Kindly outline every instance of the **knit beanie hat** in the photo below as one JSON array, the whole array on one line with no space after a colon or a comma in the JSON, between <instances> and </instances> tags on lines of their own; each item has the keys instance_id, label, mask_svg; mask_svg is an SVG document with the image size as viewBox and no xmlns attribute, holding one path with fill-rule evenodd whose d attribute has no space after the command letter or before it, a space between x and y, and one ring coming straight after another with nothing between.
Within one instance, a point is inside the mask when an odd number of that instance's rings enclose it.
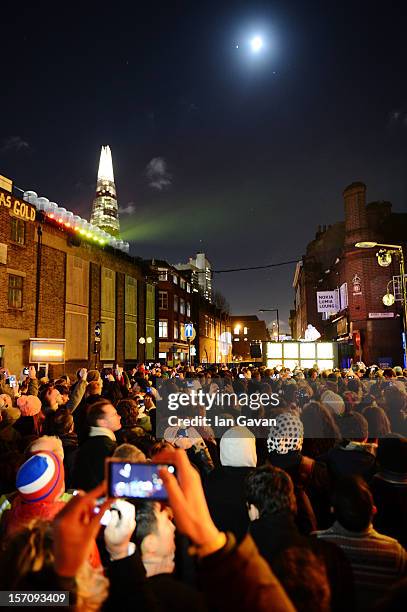
<instances>
[{"instance_id":1,"label":"knit beanie hat","mask_svg":"<svg viewBox=\"0 0 407 612\"><path fill-rule=\"evenodd\" d=\"M271 452L273 451L279 454L286 454L290 451L301 451L303 442L303 438L304 432L303 425L298 415L293 412L286 412L279 414L276 418L276 425L272 426L267 441L268 451Z\"/></svg>"},{"instance_id":2,"label":"knit beanie hat","mask_svg":"<svg viewBox=\"0 0 407 612\"><path fill-rule=\"evenodd\" d=\"M345 404L343 398L335 392L330 390L326 390L321 397L321 401L325 407L329 410L331 414L336 415L342 415L345 410Z\"/></svg>"},{"instance_id":3,"label":"knit beanie hat","mask_svg":"<svg viewBox=\"0 0 407 612\"><path fill-rule=\"evenodd\" d=\"M227 430L223 435L220 442L220 461L222 466L237 467L256 467L257 463L257 458L255 437L251 431L247 428L242 426L236 426Z\"/></svg>"},{"instance_id":4,"label":"knit beanie hat","mask_svg":"<svg viewBox=\"0 0 407 612\"><path fill-rule=\"evenodd\" d=\"M57 497L61 494L64 484L64 470L63 463L59 457L54 453L46 451L40 451L33 454L20 468L17 473L16 482L16 487L25 502L55 501Z\"/></svg>"},{"instance_id":5,"label":"knit beanie hat","mask_svg":"<svg viewBox=\"0 0 407 612\"><path fill-rule=\"evenodd\" d=\"M30 395L23 395L17 399L17 405L21 412L21 416L33 416L37 414L41 411L41 403L40 399L36 396Z\"/></svg>"}]
</instances>

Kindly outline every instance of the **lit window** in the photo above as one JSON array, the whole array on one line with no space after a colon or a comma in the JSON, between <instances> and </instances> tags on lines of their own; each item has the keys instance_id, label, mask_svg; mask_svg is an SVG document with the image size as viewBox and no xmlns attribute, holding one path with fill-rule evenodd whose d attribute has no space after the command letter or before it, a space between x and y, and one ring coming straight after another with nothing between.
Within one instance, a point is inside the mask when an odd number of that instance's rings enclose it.
<instances>
[{"instance_id":1,"label":"lit window","mask_svg":"<svg viewBox=\"0 0 407 612\"><path fill-rule=\"evenodd\" d=\"M162 338L167 338L168 336L168 321L166 320L159 320L159 337Z\"/></svg>"},{"instance_id":2,"label":"lit window","mask_svg":"<svg viewBox=\"0 0 407 612\"><path fill-rule=\"evenodd\" d=\"M186 291L189 293L191 293L191 284L189 283L187 283L186 287Z\"/></svg>"},{"instance_id":3,"label":"lit window","mask_svg":"<svg viewBox=\"0 0 407 612\"><path fill-rule=\"evenodd\" d=\"M23 277L21 276L11 274L9 275L8 292L8 306L11 308L22 308L23 304Z\"/></svg>"},{"instance_id":4,"label":"lit window","mask_svg":"<svg viewBox=\"0 0 407 612\"><path fill-rule=\"evenodd\" d=\"M178 284L178 279L177 275L173 275L173 282L174 284Z\"/></svg>"},{"instance_id":5,"label":"lit window","mask_svg":"<svg viewBox=\"0 0 407 612\"><path fill-rule=\"evenodd\" d=\"M191 306L189 302L187 302L186 305L186 313L187 317L190 317L191 315Z\"/></svg>"},{"instance_id":6,"label":"lit window","mask_svg":"<svg viewBox=\"0 0 407 612\"><path fill-rule=\"evenodd\" d=\"M186 282L185 279L181 278L180 279L180 285L181 289L185 290L186 286Z\"/></svg>"},{"instance_id":7,"label":"lit window","mask_svg":"<svg viewBox=\"0 0 407 612\"><path fill-rule=\"evenodd\" d=\"M185 300L182 298L180 298L180 314L185 314Z\"/></svg>"},{"instance_id":8,"label":"lit window","mask_svg":"<svg viewBox=\"0 0 407 612\"><path fill-rule=\"evenodd\" d=\"M178 322L174 322L174 340L178 339L179 337L179 331Z\"/></svg>"},{"instance_id":9,"label":"lit window","mask_svg":"<svg viewBox=\"0 0 407 612\"><path fill-rule=\"evenodd\" d=\"M168 308L168 292L166 291L159 291L159 309L162 310L167 310Z\"/></svg>"},{"instance_id":10,"label":"lit window","mask_svg":"<svg viewBox=\"0 0 407 612\"><path fill-rule=\"evenodd\" d=\"M25 222L22 220L11 216L11 241L21 245L25 245Z\"/></svg>"},{"instance_id":11,"label":"lit window","mask_svg":"<svg viewBox=\"0 0 407 612\"><path fill-rule=\"evenodd\" d=\"M240 325L236 325L234 329L234 335L239 335L240 333Z\"/></svg>"},{"instance_id":12,"label":"lit window","mask_svg":"<svg viewBox=\"0 0 407 612\"><path fill-rule=\"evenodd\" d=\"M167 281L168 276L168 272L167 269L160 269L159 272L159 280L162 281Z\"/></svg>"},{"instance_id":13,"label":"lit window","mask_svg":"<svg viewBox=\"0 0 407 612\"><path fill-rule=\"evenodd\" d=\"M247 336L248 330L248 329L249 328L245 327L244 326L243 331L244 336Z\"/></svg>"},{"instance_id":14,"label":"lit window","mask_svg":"<svg viewBox=\"0 0 407 612\"><path fill-rule=\"evenodd\" d=\"M176 295L174 295L174 312L178 312L178 296Z\"/></svg>"}]
</instances>

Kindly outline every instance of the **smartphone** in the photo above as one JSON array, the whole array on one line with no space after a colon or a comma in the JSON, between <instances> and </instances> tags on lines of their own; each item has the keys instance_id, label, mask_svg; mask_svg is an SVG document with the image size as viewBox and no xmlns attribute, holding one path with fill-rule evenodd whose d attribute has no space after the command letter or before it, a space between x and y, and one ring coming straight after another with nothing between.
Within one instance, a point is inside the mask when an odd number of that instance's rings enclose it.
<instances>
[{"instance_id":1,"label":"smartphone","mask_svg":"<svg viewBox=\"0 0 407 612\"><path fill-rule=\"evenodd\" d=\"M151 393L151 387L147 387L146 391L147 393Z\"/></svg>"},{"instance_id":2,"label":"smartphone","mask_svg":"<svg viewBox=\"0 0 407 612\"><path fill-rule=\"evenodd\" d=\"M8 381L9 386L12 387L16 387L17 385L17 380L15 375L10 375Z\"/></svg>"},{"instance_id":3,"label":"smartphone","mask_svg":"<svg viewBox=\"0 0 407 612\"><path fill-rule=\"evenodd\" d=\"M239 378L241 379L245 378L244 374L239 374Z\"/></svg>"},{"instance_id":4,"label":"smartphone","mask_svg":"<svg viewBox=\"0 0 407 612\"><path fill-rule=\"evenodd\" d=\"M27 376L28 374L29 376L29 368L27 367L26 366L23 370L23 375Z\"/></svg>"},{"instance_id":5,"label":"smartphone","mask_svg":"<svg viewBox=\"0 0 407 612\"><path fill-rule=\"evenodd\" d=\"M166 468L171 474L176 474L175 466L171 464L135 463L128 461L124 461L113 458L106 459L106 477L108 485L108 494L110 497L157 501L168 501L168 495L162 480L159 475L159 469Z\"/></svg>"}]
</instances>

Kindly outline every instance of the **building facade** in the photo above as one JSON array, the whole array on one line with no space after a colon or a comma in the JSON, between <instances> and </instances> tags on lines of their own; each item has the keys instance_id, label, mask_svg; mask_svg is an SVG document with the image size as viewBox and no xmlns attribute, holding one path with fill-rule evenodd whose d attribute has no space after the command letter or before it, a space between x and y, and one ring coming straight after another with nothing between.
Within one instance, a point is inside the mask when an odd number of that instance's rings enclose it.
<instances>
[{"instance_id":1,"label":"building facade","mask_svg":"<svg viewBox=\"0 0 407 612\"><path fill-rule=\"evenodd\" d=\"M389 202L372 202L366 205L366 186L359 182L348 186L343 193L345 220L332 226L319 228L315 238L307 247L306 253L297 265L293 284L295 293L295 312L291 317L292 332L294 339L303 338L308 324L315 326L325 340L337 340L341 346L340 356L343 367L351 362L362 361L366 363L402 364L402 300L397 288L400 278L399 261L394 256L390 266L380 267L376 255L380 248L361 249L354 246L357 242L372 241L379 243L402 245L406 251L407 215L394 213ZM320 313L317 308L317 292L336 291L338 305L331 311ZM389 291L397 296L393 306L384 306L383 297Z\"/></svg>"},{"instance_id":2,"label":"building facade","mask_svg":"<svg viewBox=\"0 0 407 612\"><path fill-rule=\"evenodd\" d=\"M3 180L0 189L0 356L2 366L17 373L29 364L30 338L60 339L65 341L65 363L50 366L51 376L57 376L64 371L73 374L77 368L100 366L117 363L129 367L137 362L157 358L156 309L156 286L148 273L148 268L143 262L107 245L103 246L89 239L17 196L12 184ZM95 341L95 331L99 325L100 337ZM46 352L42 361L47 362Z\"/></svg>"},{"instance_id":3,"label":"building facade","mask_svg":"<svg viewBox=\"0 0 407 612\"><path fill-rule=\"evenodd\" d=\"M173 266L162 260L155 260L150 262L158 280L158 309L159 353L160 359L164 360L173 365L184 362L190 358L191 363L197 362L210 363L223 363L231 361L231 340L229 315L210 302L194 283L194 272L191 268L180 270L179 266ZM195 337L189 342L185 336L184 326L189 323L193 324Z\"/></svg>"},{"instance_id":4,"label":"building facade","mask_svg":"<svg viewBox=\"0 0 407 612\"><path fill-rule=\"evenodd\" d=\"M256 315L245 315L237 316L234 315L230 317L233 343L232 344L233 360L236 362L246 362L248 361L261 363L263 361L262 354L262 343L267 342L271 340L270 335L264 320L260 320Z\"/></svg>"},{"instance_id":5,"label":"building facade","mask_svg":"<svg viewBox=\"0 0 407 612\"><path fill-rule=\"evenodd\" d=\"M188 263L183 264L181 263L174 266L180 271L188 272L190 276L192 287L198 291L204 298L210 302L212 302L212 268L210 263L205 254L206 253L198 252L195 258L190 257Z\"/></svg>"}]
</instances>

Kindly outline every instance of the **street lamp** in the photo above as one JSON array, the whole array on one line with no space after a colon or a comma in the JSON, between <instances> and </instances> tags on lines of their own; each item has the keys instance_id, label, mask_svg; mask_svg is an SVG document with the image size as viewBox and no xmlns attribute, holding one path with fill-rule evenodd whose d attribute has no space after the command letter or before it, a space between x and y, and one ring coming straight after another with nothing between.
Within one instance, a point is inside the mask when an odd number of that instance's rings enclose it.
<instances>
[{"instance_id":1,"label":"street lamp","mask_svg":"<svg viewBox=\"0 0 407 612\"><path fill-rule=\"evenodd\" d=\"M383 267L391 265L392 255L399 256L400 273L401 283L403 323L403 341L404 363L404 367L407 367L406 348L407 318L407 295L406 284L403 249L401 245L385 244L367 241L355 243L355 248L369 248L380 247L379 251L376 255L378 259L378 263Z\"/></svg>"},{"instance_id":2,"label":"street lamp","mask_svg":"<svg viewBox=\"0 0 407 612\"><path fill-rule=\"evenodd\" d=\"M276 312L277 326L277 339L276 341L278 342L280 338L280 333L279 314L279 310L276 308L270 308L272 309L266 308L268 309L259 309L259 312L263 313L266 312Z\"/></svg>"}]
</instances>

